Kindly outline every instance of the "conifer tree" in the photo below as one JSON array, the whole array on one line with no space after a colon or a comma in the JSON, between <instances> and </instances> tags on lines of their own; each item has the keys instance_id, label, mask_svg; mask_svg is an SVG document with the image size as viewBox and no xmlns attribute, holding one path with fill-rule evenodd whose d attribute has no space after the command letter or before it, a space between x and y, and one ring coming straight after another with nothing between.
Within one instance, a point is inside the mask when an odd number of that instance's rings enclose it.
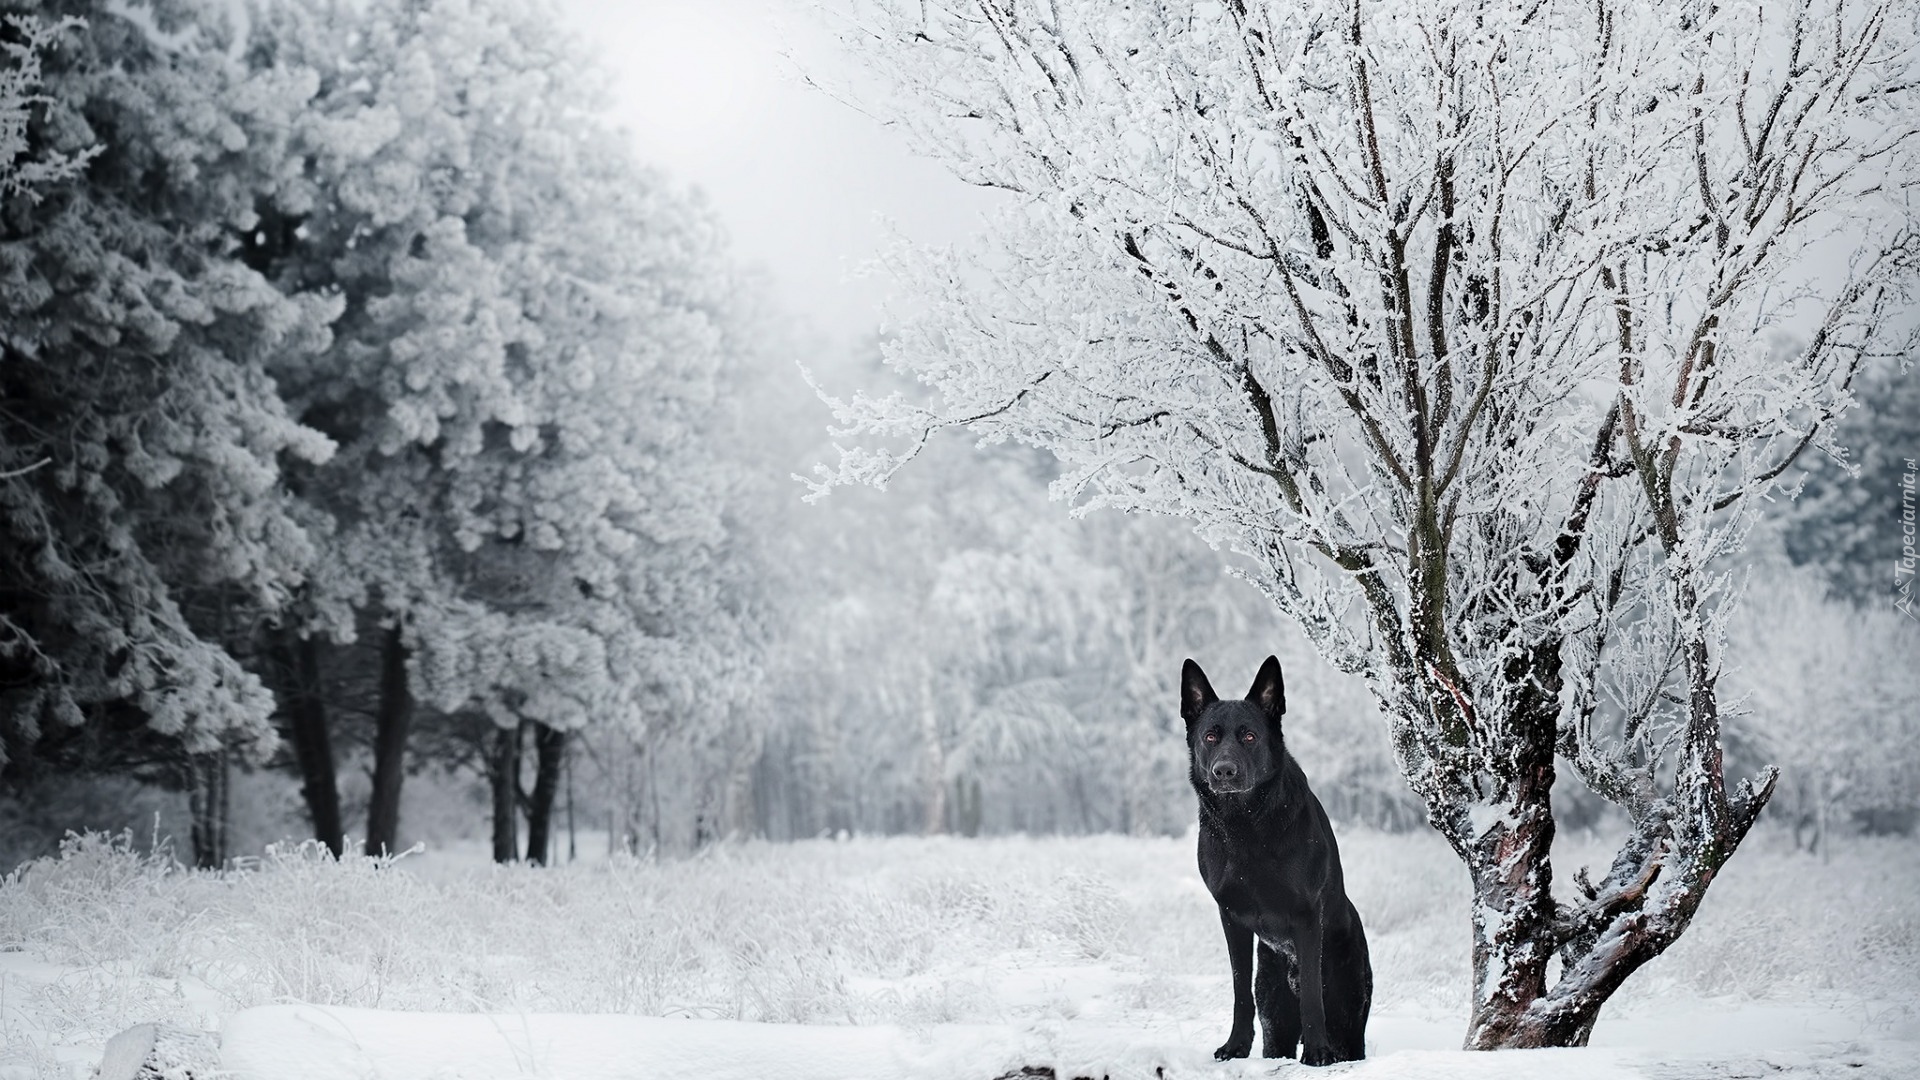
<instances>
[{"instance_id":1,"label":"conifer tree","mask_svg":"<svg viewBox=\"0 0 1920 1080\"><path fill-rule=\"evenodd\" d=\"M196 859L219 862L218 793L229 749L260 757L274 745L271 695L228 649L280 609L313 561L314 544L280 482L283 459L319 464L333 452L329 439L287 415L268 365L323 349L337 304L321 293L288 298L242 261L244 238L260 225L254 198L285 176L287 139L307 92L277 70L249 71L228 53L221 25L190 1L132 10L71 0L54 4L9 4L10 102L0 105L0 137L8 167L0 216L0 750L10 772L32 770L34 763L151 769L197 790ZM22 109L18 94L37 54L42 82Z\"/></svg>"},{"instance_id":2,"label":"conifer tree","mask_svg":"<svg viewBox=\"0 0 1920 1080\"><path fill-rule=\"evenodd\" d=\"M512 859L521 724L540 729L544 806L566 734L601 719L632 723L715 668L713 637L731 632L712 556L725 539L718 512L724 480L696 437L715 404L731 287L716 228L700 210L634 161L598 114L597 71L545 5L517 0L380 0L366 5L276 6L256 31L275 63L313 68L318 86L296 137L311 165L298 186L275 193L262 264L288 293L338 294L344 307L332 349L276 368L300 415L341 443L339 456L302 479L302 490L333 523L295 635L351 639L359 623L377 623L380 653L368 850L393 848L405 749L416 709L485 715L495 724L496 855Z\"/></svg>"}]
</instances>

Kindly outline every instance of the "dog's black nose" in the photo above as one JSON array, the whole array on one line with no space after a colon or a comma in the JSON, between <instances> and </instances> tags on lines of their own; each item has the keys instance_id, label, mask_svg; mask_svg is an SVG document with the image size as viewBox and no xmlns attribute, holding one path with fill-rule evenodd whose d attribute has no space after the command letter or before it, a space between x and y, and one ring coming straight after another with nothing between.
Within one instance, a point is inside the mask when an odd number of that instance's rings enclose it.
<instances>
[{"instance_id":1,"label":"dog's black nose","mask_svg":"<svg viewBox=\"0 0 1920 1080\"><path fill-rule=\"evenodd\" d=\"M1233 762L1219 762L1213 766L1212 773L1215 778L1222 781L1233 781L1237 776L1238 768Z\"/></svg>"}]
</instances>

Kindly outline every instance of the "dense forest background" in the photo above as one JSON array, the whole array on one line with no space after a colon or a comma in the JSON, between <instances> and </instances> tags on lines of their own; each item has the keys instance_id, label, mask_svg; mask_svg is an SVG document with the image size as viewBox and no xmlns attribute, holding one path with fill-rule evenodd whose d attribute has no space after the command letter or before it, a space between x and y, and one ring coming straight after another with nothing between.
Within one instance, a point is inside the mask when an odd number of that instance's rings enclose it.
<instances>
[{"instance_id":1,"label":"dense forest background","mask_svg":"<svg viewBox=\"0 0 1920 1080\"><path fill-rule=\"evenodd\" d=\"M397 851L418 840L488 839L495 858L553 862L593 845L674 854L738 835L785 839L831 833L1182 832L1193 815L1175 709L1178 664L1191 655L1232 688L1277 652L1289 679L1288 741L1336 818L1397 830L1426 827L1365 686L1325 665L1220 552L1174 521L1107 511L1072 519L1047 503L1054 459L1025 447L938 441L885 492L843 490L812 504L795 478L834 453L828 412L807 385L917 388L881 365L879 341L843 350L773 304L698 197L637 159L605 114L599 69L539 5L511 0L108 4L5 2L0 102L0 869L53 850L68 829L125 829L210 867L290 836ZM1920 386L1904 357L1878 357L1860 378L1839 439L1849 458L1808 451L1798 498L1777 507L1744 552L1726 733L1742 772L1778 762L1784 775L1770 815L1815 851L1837 830L1911 831L1920 802L1920 626L1901 608L1900 531L1920 443ZM1556 793L1563 827L1597 824L1604 805L1570 782Z\"/></svg>"}]
</instances>

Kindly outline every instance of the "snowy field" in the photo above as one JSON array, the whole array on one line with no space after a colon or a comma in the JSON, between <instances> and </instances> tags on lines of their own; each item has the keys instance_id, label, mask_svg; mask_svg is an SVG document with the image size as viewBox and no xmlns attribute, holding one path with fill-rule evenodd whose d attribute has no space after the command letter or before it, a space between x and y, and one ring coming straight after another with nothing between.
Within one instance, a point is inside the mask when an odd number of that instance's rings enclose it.
<instances>
[{"instance_id":1,"label":"snowy field","mask_svg":"<svg viewBox=\"0 0 1920 1080\"><path fill-rule=\"evenodd\" d=\"M595 860L553 870L490 866L473 850L331 864L308 849L278 852L241 872L199 875L94 839L16 872L0 889L0 1079L88 1077L108 1037L137 1021L163 1020L223 1031L222 1067L241 1077L754 1077L993 1077L1027 1064L1094 1076L1254 1076L1303 1066L1210 1060L1228 1025L1230 993L1215 914L1193 867L1191 838L893 839L721 845L687 861ZM1342 839L1350 891L1368 926L1378 984L1368 1061L1329 1072L1354 1077L1920 1077L1920 843L1905 839L1845 841L1828 862L1792 852L1779 834L1759 831L1717 882L1693 929L1672 952L1634 977L1604 1013L1591 1049L1485 1055L1455 1051L1465 1021L1465 875L1438 839L1347 830ZM1556 854L1560 875L1607 852L1575 837Z\"/></svg>"}]
</instances>

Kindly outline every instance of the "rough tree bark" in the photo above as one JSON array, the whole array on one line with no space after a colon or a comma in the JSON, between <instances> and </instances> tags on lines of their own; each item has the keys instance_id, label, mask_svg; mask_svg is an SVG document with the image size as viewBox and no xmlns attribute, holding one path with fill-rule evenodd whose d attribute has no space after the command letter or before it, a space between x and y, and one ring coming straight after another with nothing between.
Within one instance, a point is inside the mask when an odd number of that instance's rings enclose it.
<instances>
[{"instance_id":1,"label":"rough tree bark","mask_svg":"<svg viewBox=\"0 0 1920 1080\"><path fill-rule=\"evenodd\" d=\"M405 757L413 710L407 667L408 653L402 628L398 621L384 630L380 650L379 700L377 709L372 786L364 851L371 856L398 852L398 830L401 792L404 780Z\"/></svg>"},{"instance_id":2,"label":"rough tree bark","mask_svg":"<svg viewBox=\"0 0 1920 1080\"><path fill-rule=\"evenodd\" d=\"M1532 737L1511 743L1513 767L1499 772L1486 800L1428 805L1435 822L1467 866L1474 885L1472 1012L1464 1045L1471 1049L1586 1045L1605 1000L1635 971L1666 949L1688 927L1714 877L1750 829L1770 796L1776 773L1765 772L1757 789L1744 783L1730 795L1721 772L1717 711L1711 688L1694 694L1675 799L1634 805L1633 833L1601 882L1576 873L1577 900L1567 905L1555 900L1550 852L1554 831L1549 794L1555 778L1550 709L1535 711ZM1563 964L1559 980L1548 985L1548 961L1557 953Z\"/></svg>"}]
</instances>

